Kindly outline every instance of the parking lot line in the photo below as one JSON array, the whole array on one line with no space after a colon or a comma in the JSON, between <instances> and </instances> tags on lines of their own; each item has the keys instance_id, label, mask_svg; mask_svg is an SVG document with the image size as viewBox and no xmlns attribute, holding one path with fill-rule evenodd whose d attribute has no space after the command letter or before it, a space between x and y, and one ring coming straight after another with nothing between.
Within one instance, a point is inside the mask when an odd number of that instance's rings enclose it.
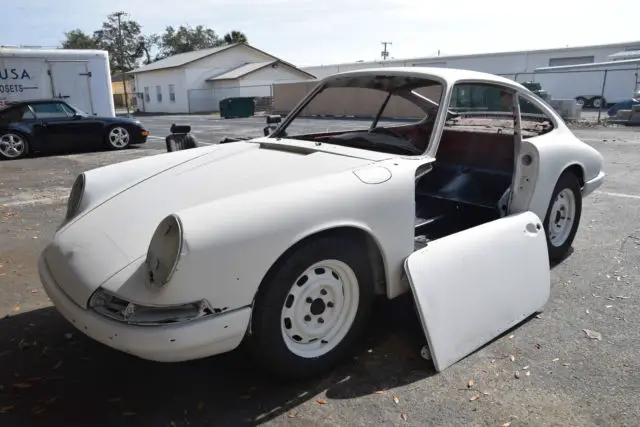
<instances>
[{"instance_id":1,"label":"parking lot line","mask_svg":"<svg viewBox=\"0 0 640 427\"><path fill-rule=\"evenodd\" d=\"M601 191L597 190L598 191L594 191L594 194L599 194L614 197L628 198L632 199L636 199L640 200L640 195L635 195L622 193L610 192Z\"/></svg>"}]
</instances>

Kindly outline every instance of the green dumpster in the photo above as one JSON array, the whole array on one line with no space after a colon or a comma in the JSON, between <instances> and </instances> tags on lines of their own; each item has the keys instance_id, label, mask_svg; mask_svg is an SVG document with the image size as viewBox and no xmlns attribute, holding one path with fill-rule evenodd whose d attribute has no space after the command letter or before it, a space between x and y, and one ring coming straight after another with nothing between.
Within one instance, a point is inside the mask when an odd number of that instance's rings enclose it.
<instances>
[{"instance_id":1,"label":"green dumpster","mask_svg":"<svg viewBox=\"0 0 640 427\"><path fill-rule=\"evenodd\" d=\"M226 98L220 101L219 106L221 118L241 118L254 116L255 110L255 103L253 97L232 97L230 98Z\"/></svg>"}]
</instances>

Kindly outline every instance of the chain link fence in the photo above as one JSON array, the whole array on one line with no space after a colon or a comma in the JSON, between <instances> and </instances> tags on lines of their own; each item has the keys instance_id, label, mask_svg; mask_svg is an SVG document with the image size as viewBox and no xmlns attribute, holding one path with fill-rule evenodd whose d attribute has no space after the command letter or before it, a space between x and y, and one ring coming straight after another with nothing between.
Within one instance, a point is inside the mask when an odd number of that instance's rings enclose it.
<instances>
[{"instance_id":1,"label":"chain link fence","mask_svg":"<svg viewBox=\"0 0 640 427\"><path fill-rule=\"evenodd\" d=\"M621 67L614 67L595 69L543 69L530 73L497 74L521 83L532 82L540 84L542 90L546 92L551 100L574 100L586 111L597 112L597 122L600 123L603 112L613 105L633 98L640 89L640 64Z\"/></svg>"},{"instance_id":2,"label":"chain link fence","mask_svg":"<svg viewBox=\"0 0 640 427\"><path fill-rule=\"evenodd\" d=\"M245 86L223 87L207 89L192 89L188 90L188 103L189 113L206 113L219 112L219 103L224 99L232 97L253 97L256 106L255 109L256 113L270 113L273 108L273 85L257 85L253 86Z\"/></svg>"}]
</instances>

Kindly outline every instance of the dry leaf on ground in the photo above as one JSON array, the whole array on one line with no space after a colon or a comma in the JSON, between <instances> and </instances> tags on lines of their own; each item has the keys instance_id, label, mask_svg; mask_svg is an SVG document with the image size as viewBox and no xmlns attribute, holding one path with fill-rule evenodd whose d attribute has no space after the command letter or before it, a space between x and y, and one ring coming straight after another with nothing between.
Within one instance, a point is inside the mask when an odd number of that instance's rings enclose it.
<instances>
[{"instance_id":1,"label":"dry leaf on ground","mask_svg":"<svg viewBox=\"0 0 640 427\"><path fill-rule=\"evenodd\" d=\"M319 404L323 405L327 403L325 400L321 399L317 399L316 402Z\"/></svg>"},{"instance_id":2,"label":"dry leaf on ground","mask_svg":"<svg viewBox=\"0 0 640 427\"><path fill-rule=\"evenodd\" d=\"M588 338L597 340L601 340L602 339L602 335L599 332L587 329L583 329L583 330Z\"/></svg>"},{"instance_id":3,"label":"dry leaf on ground","mask_svg":"<svg viewBox=\"0 0 640 427\"><path fill-rule=\"evenodd\" d=\"M399 403L399 399L398 397L394 395L393 398L393 399L395 403Z\"/></svg>"}]
</instances>

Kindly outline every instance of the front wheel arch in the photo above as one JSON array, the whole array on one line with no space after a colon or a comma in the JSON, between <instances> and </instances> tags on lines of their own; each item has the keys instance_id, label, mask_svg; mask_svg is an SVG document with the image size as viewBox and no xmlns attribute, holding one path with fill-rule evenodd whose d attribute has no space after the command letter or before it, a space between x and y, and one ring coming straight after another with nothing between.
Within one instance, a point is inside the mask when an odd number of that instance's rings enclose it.
<instances>
[{"instance_id":1,"label":"front wheel arch","mask_svg":"<svg viewBox=\"0 0 640 427\"><path fill-rule=\"evenodd\" d=\"M374 271L367 246L367 241L360 230L347 227L319 232L306 237L295 244L281 255L265 276L256 294L244 343L259 363L281 377L294 378L306 377L326 371L353 352L364 336L367 321L371 312L375 286ZM300 301L311 303L309 296L305 299L293 298L289 283L297 284L302 287L305 282L288 282L302 261L306 264L311 258L316 262L321 259L330 260L334 255L337 262L344 262L357 278L359 287L356 312L352 315L353 324L348 326L344 336L340 337L326 352L316 356L302 356L286 342L284 328L291 329L293 325L310 322L314 315L320 316L325 309L323 303L319 312L310 311L304 318L304 323L294 316L282 322L281 318L284 314L277 315L278 306L282 304L291 309L291 313L301 315L298 307L292 307ZM292 336L295 341L303 340L304 334ZM326 303L328 307L333 307L332 299ZM319 283L311 279L309 283L315 286ZM325 299L318 294L316 301ZM327 338L324 344L329 344L331 338ZM284 337L284 341L280 342L279 334ZM312 339L309 343L317 340L320 336ZM310 293L315 293L312 286ZM324 323L320 317L317 321ZM339 308L343 305L337 302Z\"/></svg>"},{"instance_id":2,"label":"front wheel arch","mask_svg":"<svg viewBox=\"0 0 640 427\"><path fill-rule=\"evenodd\" d=\"M386 278L386 270L381 248L378 243L371 234L364 230L353 226L339 226L314 232L297 241L281 254L268 270L262 279L254 295L252 305L260 291L274 274L285 260L300 247L312 240L323 237L336 236L351 236L366 252L368 260L373 270L372 272L376 285L375 292L385 292ZM250 324L247 333L251 333L251 322Z\"/></svg>"}]
</instances>

